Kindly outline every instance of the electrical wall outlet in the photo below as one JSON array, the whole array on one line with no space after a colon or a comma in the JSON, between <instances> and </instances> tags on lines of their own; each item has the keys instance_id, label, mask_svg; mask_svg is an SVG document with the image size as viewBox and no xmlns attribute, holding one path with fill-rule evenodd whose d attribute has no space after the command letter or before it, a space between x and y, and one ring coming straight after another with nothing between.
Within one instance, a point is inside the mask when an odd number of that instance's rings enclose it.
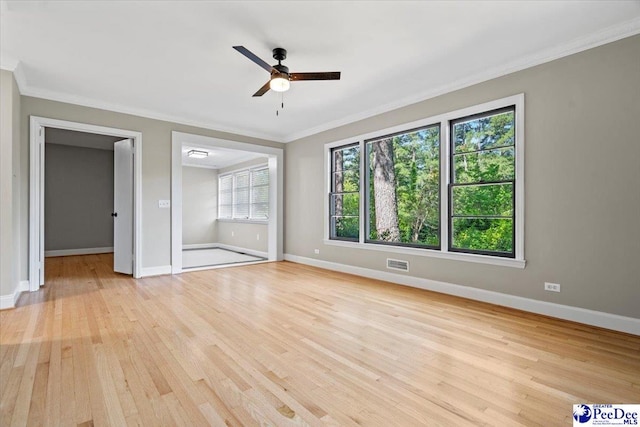
<instances>
[{"instance_id":1,"label":"electrical wall outlet","mask_svg":"<svg viewBox=\"0 0 640 427\"><path fill-rule=\"evenodd\" d=\"M317 254L321 253L320 252L320 250L318 249L314 249L314 253Z\"/></svg>"},{"instance_id":2,"label":"electrical wall outlet","mask_svg":"<svg viewBox=\"0 0 640 427\"><path fill-rule=\"evenodd\" d=\"M544 287L544 288L546 291L557 292L561 292L561 288L560 284L555 283L545 282Z\"/></svg>"},{"instance_id":3,"label":"electrical wall outlet","mask_svg":"<svg viewBox=\"0 0 640 427\"><path fill-rule=\"evenodd\" d=\"M170 200L158 200L158 207L161 208L169 208L170 206Z\"/></svg>"}]
</instances>

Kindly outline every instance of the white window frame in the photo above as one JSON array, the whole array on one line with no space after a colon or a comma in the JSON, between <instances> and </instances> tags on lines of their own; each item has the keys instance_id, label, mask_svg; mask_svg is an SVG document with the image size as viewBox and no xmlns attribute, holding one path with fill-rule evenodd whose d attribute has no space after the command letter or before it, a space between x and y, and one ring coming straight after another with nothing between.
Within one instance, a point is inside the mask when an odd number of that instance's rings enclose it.
<instances>
[{"instance_id":1,"label":"white window frame","mask_svg":"<svg viewBox=\"0 0 640 427\"><path fill-rule=\"evenodd\" d=\"M524 93L514 95L412 122L325 144L325 167L324 216L324 244L385 252L447 259L518 268L524 268L526 264L524 249L525 202L524 163L525 134L524 127L525 105ZM441 184L440 189L440 249L418 248L365 243L366 221L361 219L366 218L365 194L366 188L360 184L360 229L358 242L330 239L329 231L329 204L331 160L331 149L357 142L360 146L361 157L365 151L365 141L370 139L440 123L441 140L440 173ZM487 112L515 105L515 192L515 257L511 258L449 251L449 219L448 192L450 180L450 158L451 154L450 133L450 122L459 118ZM366 172L365 167L366 162L360 161L360 176L362 180Z\"/></svg>"},{"instance_id":2,"label":"white window frame","mask_svg":"<svg viewBox=\"0 0 640 427\"><path fill-rule=\"evenodd\" d=\"M267 200L267 216L264 218L257 218L254 214L254 205L257 204L253 202L254 190L256 188L267 187L267 195L270 183L268 180L266 184L254 184L254 173L262 171L266 171L267 175L267 181L269 178L269 170L268 165L265 165L261 167L255 167L250 170L250 178L249 211L249 218L254 221L268 221L268 208L269 200Z\"/></svg>"},{"instance_id":3,"label":"white window frame","mask_svg":"<svg viewBox=\"0 0 640 427\"><path fill-rule=\"evenodd\" d=\"M232 188L231 192L232 196L232 203L231 207L232 217L220 217L220 191L218 193L218 216L217 221L226 222L258 223L263 224L269 222L269 218L254 218L252 215L252 208L251 204L253 188L253 183L252 176L253 172L260 170L269 169L268 164L262 164L251 167L234 170L218 175L218 188L220 189L220 182L223 178L231 176L232 178ZM236 198L236 184L237 176L243 174L247 174L249 183L248 187L249 191L248 198L248 217L236 217L236 210L237 203ZM269 175L269 187L271 184L271 178ZM271 199L267 203L271 204Z\"/></svg>"},{"instance_id":4,"label":"white window frame","mask_svg":"<svg viewBox=\"0 0 640 427\"><path fill-rule=\"evenodd\" d=\"M217 202L218 209L218 213L217 218L220 219L231 220L233 217L233 174L226 174L218 177L218 204ZM222 181L227 178L230 178L230 186L229 193L231 197L231 204L223 204L221 196L223 193L223 188ZM231 216L222 216L222 211L223 207L228 208Z\"/></svg>"}]
</instances>

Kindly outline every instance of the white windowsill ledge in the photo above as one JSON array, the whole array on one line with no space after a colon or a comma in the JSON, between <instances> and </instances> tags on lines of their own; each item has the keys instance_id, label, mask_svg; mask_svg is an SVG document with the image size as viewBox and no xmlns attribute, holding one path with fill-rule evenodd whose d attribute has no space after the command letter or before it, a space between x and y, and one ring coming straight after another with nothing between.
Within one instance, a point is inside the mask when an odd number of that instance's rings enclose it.
<instances>
[{"instance_id":1,"label":"white windowsill ledge","mask_svg":"<svg viewBox=\"0 0 640 427\"><path fill-rule=\"evenodd\" d=\"M524 269L526 264L526 260L472 254L440 251L429 249L424 249L405 247L400 247L367 243L354 242L325 239L323 241L325 245L337 246L385 252L445 259L494 265L515 268Z\"/></svg>"},{"instance_id":2,"label":"white windowsill ledge","mask_svg":"<svg viewBox=\"0 0 640 427\"><path fill-rule=\"evenodd\" d=\"M270 222L267 220L260 220L240 219L219 219L219 218L215 220L219 222L230 223L234 223L255 224L262 224L266 225Z\"/></svg>"}]
</instances>

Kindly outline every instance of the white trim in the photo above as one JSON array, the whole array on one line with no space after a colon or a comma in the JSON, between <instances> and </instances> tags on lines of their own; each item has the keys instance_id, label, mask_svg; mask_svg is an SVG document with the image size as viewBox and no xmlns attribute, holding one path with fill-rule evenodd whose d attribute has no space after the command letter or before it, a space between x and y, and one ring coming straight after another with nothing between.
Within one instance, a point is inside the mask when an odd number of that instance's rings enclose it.
<instances>
[{"instance_id":1,"label":"white trim","mask_svg":"<svg viewBox=\"0 0 640 427\"><path fill-rule=\"evenodd\" d=\"M26 87L26 79L24 73L24 69L21 62L13 59L14 58L3 58L0 64L0 69L12 72L16 81L20 94L23 94L22 89Z\"/></svg>"},{"instance_id":2,"label":"white trim","mask_svg":"<svg viewBox=\"0 0 640 427\"><path fill-rule=\"evenodd\" d=\"M131 107L86 97L63 93L55 91L22 85L20 88L22 95L27 96L99 109L162 121L170 122L176 124L191 126L249 137L268 140L278 142L284 142L283 136L261 132L254 132L243 129L227 126L218 123L206 122L150 110L142 108Z\"/></svg>"},{"instance_id":3,"label":"white trim","mask_svg":"<svg viewBox=\"0 0 640 427\"><path fill-rule=\"evenodd\" d=\"M557 318L632 334L640 336L640 319L612 314L593 310L547 302L470 287L445 282L381 271L320 260L289 254L285 254L285 260L298 263L379 280L383 280L397 284L461 297Z\"/></svg>"},{"instance_id":4,"label":"white trim","mask_svg":"<svg viewBox=\"0 0 640 427\"><path fill-rule=\"evenodd\" d=\"M235 218L216 218L215 221L225 223L230 223L249 224L268 225L269 221L267 220L247 219Z\"/></svg>"},{"instance_id":5,"label":"white trim","mask_svg":"<svg viewBox=\"0 0 640 427\"><path fill-rule=\"evenodd\" d=\"M13 294L7 294L9 295L4 295L0 296L0 310L10 309L15 307L14 296Z\"/></svg>"},{"instance_id":6,"label":"white trim","mask_svg":"<svg viewBox=\"0 0 640 427\"><path fill-rule=\"evenodd\" d=\"M44 282L44 268L39 268L44 256L44 128L49 127L129 138L133 139L134 161L134 216L133 223L134 242L133 277L137 278L141 277L142 243L142 133L128 130L35 116L30 116L29 153L30 163L29 182L29 229L30 233L29 242L29 259L28 257L30 290L35 292ZM43 130L41 135L39 129Z\"/></svg>"},{"instance_id":7,"label":"white trim","mask_svg":"<svg viewBox=\"0 0 640 427\"><path fill-rule=\"evenodd\" d=\"M625 38L640 34L640 18L635 18L626 22L615 25L578 39L515 60L506 64L501 64L475 75L417 93L393 102L389 103L297 132L284 135L278 135L261 132L252 132L211 122L202 122L149 110L129 107L97 100L29 86L22 72L14 72L20 92L23 95L89 107L192 126L285 143L291 142L299 139L397 109L486 81L513 73ZM1 68L13 71L10 67L20 70L20 61L5 59Z\"/></svg>"},{"instance_id":8,"label":"white trim","mask_svg":"<svg viewBox=\"0 0 640 427\"><path fill-rule=\"evenodd\" d=\"M201 249L206 249L217 248L219 244L215 243L203 243L201 244L183 244L182 246L182 250Z\"/></svg>"},{"instance_id":9,"label":"white trim","mask_svg":"<svg viewBox=\"0 0 640 427\"><path fill-rule=\"evenodd\" d=\"M526 265L526 261L509 258L454 252L442 251L435 249L425 249L410 247L384 245L372 243L362 243L350 241L325 239L323 241L324 245L347 247L353 249L360 249L378 251L388 253L427 257L469 262L524 269Z\"/></svg>"},{"instance_id":10,"label":"white trim","mask_svg":"<svg viewBox=\"0 0 640 427\"><path fill-rule=\"evenodd\" d=\"M245 254L266 258L268 258L268 252L259 251L231 245L216 243L206 243L204 244L190 244L182 246L182 250L205 249L217 249L215 248L225 249L233 251L247 253Z\"/></svg>"},{"instance_id":11,"label":"white trim","mask_svg":"<svg viewBox=\"0 0 640 427\"><path fill-rule=\"evenodd\" d=\"M345 246L357 249L362 249L457 260L520 268L525 268L524 241L525 237L524 218L525 187L524 182L524 149L525 145L524 118L525 93L515 95L440 114L434 116L347 138L325 144L324 199L323 221L324 225L324 243L328 245ZM515 185L516 198L515 215L515 258L509 258L448 251L448 231L449 223L448 194L450 174L450 124L452 120L503 108L514 105L516 113L514 120L516 128L515 153L515 166L516 170ZM366 181L365 141L383 136L402 132L439 123L441 133L440 170L440 208L441 240L440 249L425 249L369 243L365 243L367 215L365 203ZM331 148L358 144L360 148L360 222L359 241L330 240L329 197L331 186Z\"/></svg>"},{"instance_id":12,"label":"white trim","mask_svg":"<svg viewBox=\"0 0 640 427\"><path fill-rule=\"evenodd\" d=\"M11 294L0 296L0 310L9 309L14 308L20 296L23 292L29 291L29 281L20 281L13 294Z\"/></svg>"},{"instance_id":13,"label":"white trim","mask_svg":"<svg viewBox=\"0 0 640 427\"><path fill-rule=\"evenodd\" d=\"M165 266L145 267L141 268L141 275L137 278L142 278L147 277L163 275L168 275L172 273L171 265L163 265Z\"/></svg>"},{"instance_id":14,"label":"white trim","mask_svg":"<svg viewBox=\"0 0 640 427\"><path fill-rule=\"evenodd\" d=\"M283 149L267 146L251 144L187 133L172 131L171 142L172 146L171 173L171 195L172 199L171 218L171 274L178 274L182 272L182 155L182 144L195 145L203 147L213 146L236 150L265 154L268 156L269 176L269 201L268 240L268 260L273 261L283 260L283 218L284 206L283 195L284 153Z\"/></svg>"},{"instance_id":15,"label":"white trim","mask_svg":"<svg viewBox=\"0 0 640 427\"><path fill-rule=\"evenodd\" d=\"M181 272L184 273L199 271L220 269L232 267L239 267L253 265L258 264L268 263L272 261L266 260L262 260L258 261L252 261L235 263L227 264L222 264L206 266L199 267L185 268Z\"/></svg>"},{"instance_id":16,"label":"white trim","mask_svg":"<svg viewBox=\"0 0 640 427\"><path fill-rule=\"evenodd\" d=\"M95 254L112 253L115 249L112 247L97 247L95 248L85 248L73 249L57 250L53 250L45 251L44 254L45 257L56 257L65 256L84 255Z\"/></svg>"},{"instance_id":17,"label":"white trim","mask_svg":"<svg viewBox=\"0 0 640 427\"><path fill-rule=\"evenodd\" d=\"M245 254L264 258L268 258L268 252L259 251L231 245L223 244L218 244L218 247L222 249L226 249L232 251L245 253Z\"/></svg>"},{"instance_id":18,"label":"white trim","mask_svg":"<svg viewBox=\"0 0 640 427\"><path fill-rule=\"evenodd\" d=\"M333 129L420 102L474 85L555 60L625 38L633 36L640 33L640 18L635 18L629 21L609 27L598 32L576 40L544 50L492 68L487 69L480 73L443 85L413 94L407 97L329 122L295 133L287 135L282 142L287 143L325 131Z\"/></svg>"}]
</instances>

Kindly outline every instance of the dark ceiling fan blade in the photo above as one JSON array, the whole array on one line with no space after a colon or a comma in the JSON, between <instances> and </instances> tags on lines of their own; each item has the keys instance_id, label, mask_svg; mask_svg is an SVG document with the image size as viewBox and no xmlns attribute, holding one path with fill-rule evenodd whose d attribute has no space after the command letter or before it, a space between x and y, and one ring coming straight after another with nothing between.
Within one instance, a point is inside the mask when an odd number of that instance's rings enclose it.
<instances>
[{"instance_id":1,"label":"dark ceiling fan blade","mask_svg":"<svg viewBox=\"0 0 640 427\"><path fill-rule=\"evenodd\" d=\"M243 46L233 46L233 48L246 57L264 69L271 74L273 67L263 60L261 59Z\"/></svg>"},{"instance_id":2,"label":"dark ceiling fan blade","mask_svg":"<svg viewBox=\"0 0 640 427\"><path fill-rule=\"evenodd\" d=\"M313 80L340 80L341 72L304 72L302 73L290 73L290 81Z\"/></svg>"},{"instance_id":3,"label":"dark ceiling fan blade","mask_svg":"<svg viewBox=\"0 0 640 427\"><path fill-rule=\"evenodd\" d=\"M252 96L254 97L258 97L263 95L268 91L270 90L270 80L268 81Z\"/></svg>"}]
</instances>

